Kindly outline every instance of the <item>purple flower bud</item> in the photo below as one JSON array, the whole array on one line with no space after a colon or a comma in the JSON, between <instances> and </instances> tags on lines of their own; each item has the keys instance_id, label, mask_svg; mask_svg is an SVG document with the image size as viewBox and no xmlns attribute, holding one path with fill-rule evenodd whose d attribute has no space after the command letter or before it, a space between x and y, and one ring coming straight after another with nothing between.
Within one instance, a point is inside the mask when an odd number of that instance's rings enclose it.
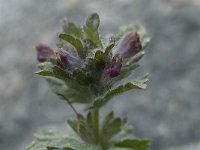
<instances>
[{"instance_id":1,"label":"purple flower bud","mask_svg":"<svg viewBox=\"0 0 200 150\"><path fill-rule=\"evenodd\" d=\"M54 52L52 48L45 44L41 43L35 46L37 53L37 59L40 63L41 62L49 61L51 56L54 55Z\"/></svg>"},{"instance_id":2,"label":"purple flower bud","mask_svg":"<svg viewBox=\"0 0 200 150\"><path fill-rule=\"evenodd\" d=\"M65 69L71 69L77 67L81 66L80 65L80 63L79 59L68 52L65 50L61 49L57 51L56 50L56 54L57 58L58 58L56 63L60 68Z\"/></svg>"},{"instance_id":3,"label":"purple flower bud","mask_svg":"<svg viewBox=\"0 0 200 150\"><path fill-rule=\"evenodd\" d=\"M141 42L140 41L139 34L136 32L131 32L127 34L120 42L117 48L114 52L114 54L119 54L124 58L128 58L133 56L139 52L142 48Z\"/></svg>"},{"instance_id":4,"label":"purple flower bud","mask_svg":"<svg viewBox=\"0 0 200 150\"><path fill-rule=\"evenodd\" d=\"M122 58L120 54L116 54L112 59L110 62L108 62L105 68L106 69L106 73L112 78L118 76L120 74L122 65Z\"/></svg>"}]
</instances>

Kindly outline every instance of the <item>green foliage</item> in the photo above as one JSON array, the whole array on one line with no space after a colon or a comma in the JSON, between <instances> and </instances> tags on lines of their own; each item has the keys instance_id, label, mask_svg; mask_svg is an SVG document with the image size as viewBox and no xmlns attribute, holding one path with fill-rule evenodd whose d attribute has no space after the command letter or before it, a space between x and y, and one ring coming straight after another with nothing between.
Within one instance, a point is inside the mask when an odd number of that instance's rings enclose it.
<instances>
[{"instance_id":1,"label":"green foliage","mask_svg":"<svg viewBox=\"0 0 200 150\"><path fill-rule=\"evenodd\" d=\"M43 133L35 135L35 140L25 149L28 150L101 150L99 146L96 146L92 144L89 144L83 141L77 137L73 136L70 136L64 135L60 133L53 131L48 131Z\"/></svg>"},{"instance_id":2,"label":"green foliage","mask_svg":"<svg viewBox=\"0 0 200 150\"><path fill-rule=\"evenodd\" d=\"M68 103L75 113L77 118L68 120L68 124L78 136L69 136L52 132L46 132L35 136L34 142L26 150L108 150L111 148L126 148L136 150L148 150L149 141L138 139L133 136L133 131L126 126L127 119L123 119L119 117L115 117L114 112L109 112L101 122L99 118L99 111L116 96L125 92L132 90L145 89L148 78L148 74L136 80L125 83L120 83L121 80L131 75L135 68L139 67L139 60L145 55L144 50L149 42L149 39L146 35L144 27L140 25L131 25L121 28L118 34L114 37L112 41L106 42L100 38L99 31L100 20L97 13L93 13L86 20L85 24L81 27L78 26L71 22L65 21L63 26L63 30L58 37L62 44L58 47L69 52L65 55L63 52L63 60L57 56L59 53L52 54L52 57L44 60L50 60L37 65L40 70L35 73L46 78L53 92ZM123 54L115 54L114 51L119 43L129 32L136 32L139 36L139 43L136 43L142 45L138 53L133 56L123 58ZM75 103L84 104L87 113L81 113L75 109L73 105ZM120 75L114 76L110 75L109 70L115 73L118 71ZM58 66L59 61L63 65L59 65ZM69 65L70 67L66 66L62 67L64 65Z\"/></svg>"},{"instance_id":3,"label":"green foliage","mask_svg":"<svg viewBox=\"0 0 200 150\"><path fill-rule=\"evenodd\" d=\"M134 150L148 150L149 140L145 140L133 139L127 139L120 142L116 143L115 142L115 147L124 148L130 148Z\"/></svg>"},{"instance_id":4,"label":"green foliage","mask_svg":"<svg viewBox=\"0 0 200 150\"><path fill-rule=\"evenodd\" d=\"M67 147L61 148L53 147L49 147L48 145L47 150L74 150L74 149Z\"/></svg>"},{"instance_id":5,"label":"green foliage","mask_svg":"<svg viewBox=\"0 0 200 150\"><path fill-rule=\"evenodd\" d=\"M86 118L84 118L84 117L73 120L68 120L68 123L73 130L78 134L79 134L82 139L90 143L94 143L94 138L92 133L93 127L92 123L93 119L92 121L93 118L90 115ZM88 118L89 117L91 118Z\"/></svg>"},{"instance_id":6,"label":"green foliage","mask_svg":"<svg viewBox=\"0 0 200 150\"><path fill-rule=\"evenodd\" d=\"M39 67L41 70L37 72L36 73L36 74L47 77L54 77L58 79L62 80L68 83L70 82L72 78L71 74L70 74L67 72L66 72L60 68L52 64L47 62L46 64L46 62L41 64L40 63Z\"/></svg>"},{"instance_id":7,"label":"green foliage","mask_svg":"<svg viewBox=\"0 0 200 150\"><path fill-rule=\"evenodd\" d=\"M106 61L110 55L112 48L114 48L115 44L114 46L114 43L111 43L111 44L107 46L104 53L105 57Z\"/></svg>"},{"instance_id":8,"label":"green foliage","mask_svg":"<svg viewBox=\"0 0 200 150\"><path fill-rule=\"evenodd\" d=\"M60 68L50 63L46 62L44 63L42 63L38 66L41 70L35 73L37 74L46 77L53 92L59 96L63 99L68 101L68 100L72 103L87 103L91 102L91 97L89 92L87 88L84 88L84 89L80 86L83 84L87 84L88 80L86 76L81 72L79 70L75 70L73 73L67 72L66 72Z\"/></svg>"},{"instance_id":9,"label":"green foliage","mask_svg":"<svg viewBox=\"0 0 200 150\"><path fill-rule=\"evenodd\" d=\"M60 33L59 38L62 39L66 41L75 47L80 58L84 59L85 58L87 53L87 49L84 47L83 46L82 42L78 39L77 39L70 35L66 34L61 34Z\"/></svg>"},{"instance_id":10,"label":"green foliage","mask_svg":"<svg viewBox=\"0 0 200 150\"><path fill-rule=\"evenodd\" d=\"M64 33L69 34L67 35L72 35L78 38L82 38L83 37L83 33L81 28L76 26L73 22L67 22L67 20L65 20L63 25L63 29Z\"/></svg>"},{"instance_id":11,"label":"green foliage","mask_svg":"<svg viewBox=\"0 0 200 150\"><path fill-rule=\"evenodd\" d=\"M50 77L48 77L47 80L53 92L56 94L62 99L71 103L89 103L91 100L90 96L86 94L75 89L69 88L66 83L62 80L60 80L56 78Z\"/></svg>"},{"instance_id":12,"label":"green foliage","mask_svg":"<svg viewBox=\"0 0 200 150\"><path fill-rule=\"evenodd\" d=\"M108 102L115 96L130 90L137 89L145 89L146 87L146 83L148 80L147 75L145 75L145 76L140 79L140 80L133 82L129 82L125 84L121 85L120 85L117 87L109 90L103 97L96 100L95 101L92 107L96 107L99 108L103 106Z\"/></svg>"},{"instance_id":13,"label":"green foliage","mask_svg":"<svg viewBox=\"0 0 200 150\"><path fill-rule=\"evenodd\" d=\"M91 15L87 18L86 23L83 27L84 32L85 36L85 38L89 40L94 43L96 48L102 48L103 46L99 36L98 29L100 22L100 21L99 17L97 13L95 13Z\"/></svg>"},{"instance_id":14,"label":"green foliage","mask_svg":"<svg viewBox=\"0 0 200 150\"><path fill-rule=\"evenodd\" d=\"M111 147L112 143L110 141L111 139L119 133L120 133L121 130L126 122L126 119L122 119L118 117L114 117L114 112L111 112L108 114L107 115L103 121L102 126L100 130L101 130L101 135L102 139L101 141L102 147L105 149L109 149L107 148Z\"/></svg>"}]
</instances>

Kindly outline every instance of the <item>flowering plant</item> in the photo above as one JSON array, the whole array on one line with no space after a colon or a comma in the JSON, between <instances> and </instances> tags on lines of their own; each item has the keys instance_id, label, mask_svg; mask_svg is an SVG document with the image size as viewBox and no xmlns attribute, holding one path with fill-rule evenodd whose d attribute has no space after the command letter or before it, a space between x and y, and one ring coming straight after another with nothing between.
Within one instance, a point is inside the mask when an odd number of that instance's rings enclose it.
<instances>
[{"instance_id":1,"label":"flowering plant","mask_svg":"<svg viewBox=\"0 0 200 150\"><path fill-rule=\"evenodd\" d=\"M40 62L38 66L40 70L36 74L43 76L46 78L53 92L68 103L76 115L76 118L68 121L69 126L75 131L76 136L69 136L51 132L44 133L41 135L37 135L35 141L26 150L107 150L113 148L124 148L136 150L148 150L149 141L144 139L138 139L132 135L132 130L126 125L127 119L125 118L115 117L113 110L109 113L100 121L99 115L101 108L111 100L115 96L127 91L135 89L146 89L147 75L140 78L135 81L131 81L124 84L120 83L121 80L126 78L139 66L138 62L143 57L145 48L149 41L149 37L146 37L144 28L139 25L131 25L121 28L119 33L115 36L110 37L107 41L101 39L98 31L100 20L97 13L94 13L88 17L83 27L79 27L73 23L65 21L63 27L63 31L58 36L58 50L53 50L50 46L41 43L36 46L37 54L37 60ZM85 112L79 112L74 106L75 102L81 104L85 107Z\"/></svg>"}]
</instances>

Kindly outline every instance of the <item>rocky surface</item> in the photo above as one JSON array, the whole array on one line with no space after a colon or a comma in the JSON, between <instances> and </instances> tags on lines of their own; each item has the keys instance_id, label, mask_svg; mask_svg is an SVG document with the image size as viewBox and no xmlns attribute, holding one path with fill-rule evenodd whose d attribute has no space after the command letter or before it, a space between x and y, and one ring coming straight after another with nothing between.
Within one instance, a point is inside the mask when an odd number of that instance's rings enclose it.
<instances>
[{"instance_id":1,"label":"rocky surface","mask_svg":"<svg viewBox=\"0 0 200 150\"><path fill-rule=\"evenodd\" d=\"M32 1L23 0L17 1L13 0L9 0L0 2L0 33L1 37L0 42L1 47L0 52L0 149L5 150L22 150L25 145L31 141L32 134L47 126L65 128L65 120L73 115L69 107L64 105L64 102L58 100L56 96L51 93L44 79L35 75L36 67L34 45L41 41L48 43L55 47L55 41L56 33L60 31L62 19L65 17L78 23L82 23L86 16L93 12L98 12L101 18L101 29L103 36L107 33L116 33L120 26L136 22L144 24L148 30L151 37L152 41L147 50L146 57L141 61L142 66L138 71L141 73L150 72L150 82L148 88L143 92L129 92L117 98L106 107L105 111L109 109L114 108L119 115L129 116L131 124L135 126L135 134L140 137L153 138L152 149L177 150L182 150L199 149L200 135L200 75L200 41L200 4L198 0L122 0L103 0L99 1L83 0L62 0L58 1L52 0L44 1L30 0Z\"/></svg>"}]
</instances>

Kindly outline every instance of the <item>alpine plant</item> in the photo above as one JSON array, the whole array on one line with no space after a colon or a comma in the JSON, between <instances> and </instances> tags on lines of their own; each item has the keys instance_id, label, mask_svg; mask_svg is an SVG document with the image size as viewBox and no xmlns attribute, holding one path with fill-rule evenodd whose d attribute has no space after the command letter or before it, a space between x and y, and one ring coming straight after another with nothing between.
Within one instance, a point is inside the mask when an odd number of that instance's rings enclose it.
<instances>
[{"instance_id":1,"label":"alpine plant","mask_svg":"<svg viewBox=\"0 0 200 150\"><path fill-rule=\"evenodd\" d=\"M120 28L119 33L106 39L102 39L98 31L100 23L99 17L97 13L92 13L86 20L85 24L82 26L78 26L71 22L65 20L63 24L63 31L58 34L58 41L56 49L44 43L40 43L35 46L37 57L39 71L35 73L46 78L53 92L56 94L70 106L76 115L75 119L68 120L69 125L75 133L75 135L71 135L61 132L47 131L36 136L35 141L27 147L27 150L105 150L118 148L137 150L147 150L149 145L149 141L145 139L139 139L134 136L133 137L132 128L126 124L127 120L126 118L115 117L113 110L100 120L99 116L101 108L111 100L115 96L127 91L137 89L146 89L147 75L141 77L124 83L120 82L123 79L125 79L131 75L139 65L139 61L144 55L144 50L149 42L149 38L146 36L144 27L136 24ZM81 104L85 107L85 111L81 112L75 108L74 104Z\"/></svg>"}]
</instances>

